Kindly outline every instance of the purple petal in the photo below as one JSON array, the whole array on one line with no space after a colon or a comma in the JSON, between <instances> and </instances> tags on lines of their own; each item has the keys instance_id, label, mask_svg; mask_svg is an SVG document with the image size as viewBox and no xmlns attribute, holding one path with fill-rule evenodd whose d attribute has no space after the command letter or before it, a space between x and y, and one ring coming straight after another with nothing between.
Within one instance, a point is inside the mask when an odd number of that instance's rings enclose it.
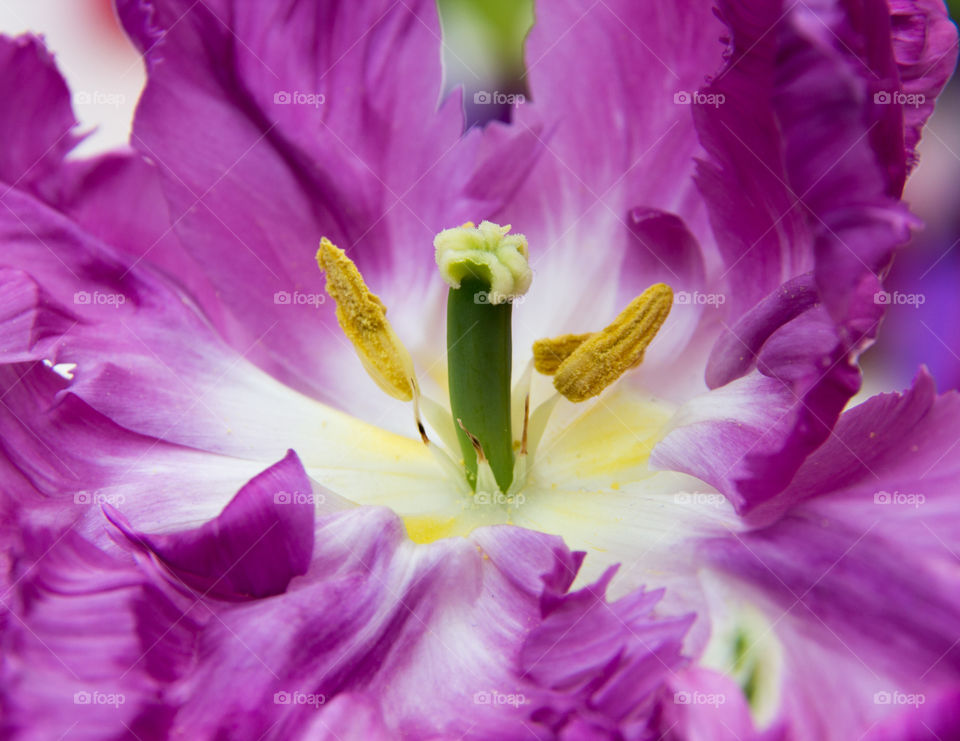
<instances>
[{"instance_id":1,"label":"purple petal","mask_svg":"<svg viewBox=\"0 0 960 741\"><path fill-rule=\"evenodd\" d=\"M31 190L62 163L64 157L82 139L73 131L78 123L72 111L69 90L40 38L24 35L14 39L0 35L0 96L9 103L0 110L0 139L5 143L0 158L0 181L11 187Z\"/></svg>"},{"instance_id":2,"label":"purple petal","mask_svg":"<svg viewBox=\"0 0 960 741\"><path fill-rule=\"evenodd\" d=\"M207 310L217 319L223 314L213 297L213 289L200 271L195 261L183 248L174 233L158 170L133 151L110 153L86 160L73 160L65 163L49 181L43 195L47 202L65 214L81 228L99 240L135 258L133 264L155 265L175 283L184 286L190 294L200 299Z\"/></svg>"},{"instance_id":3,"label":"purple petal","mask_svg":"<svg viewBox=\"0 0 960 741\"><path fill-rule=\"evenodd\" d=\"M125 561L96 548L73 532L35 532L24 522L11 554L15 563L10 586L4 593L4 610L0 628L5 660L0 668L0 699L5 710L0 724L4 737L30 739L56 738L66 733L91 741L122 735L125 726L150 738L161 738L170 726L174 710L158 702L160 685L151 677L136 669L151 646L143 644L137 630L137 606L150 600L141 576Z\"/></svg>"},{"instance_id":4,"label":"purple petal","mask_svg":"<svg viewBox=\"0 0 960 741\"><path fill-rule=\"evenodd\" d=\"M502 128L461 138L462 116L455 100L436 110L441 77L436 5L428 0L397 4L384 1L284 8L228 1L198 4L168 0L147 3L130 1L118 6L126 29L148 57L148 81L135 121L132 144L161 170L175 230L215 287L217 298L199 297L202 306L231 345L286 384L372 420L380 418L381 406L365 386L348 382L364 374L336 324L332 302L322 304L324 280L313 259L320 237L326 236L349 252L389 308L398 330L412 345L424 338L424 296L429 282L440 299L431 239L443 228L487 215L515 190L537 148L529 136ZM304 104L303 95L313 96L314 104Z\"/></svg>"},{"instance_id":5,"label":"purple petal","mask_svg":"<svg viewBox=\"0 0 960 741\"><path fill-rule=\"evenodd\" d=\"M741 317L733 327L728 327L712 348L705 375L708 387L717 388L745 375L752 368L756 366L757 357L767 340L783 325L793 320L817 304L818 295L811 274L804 274L784 284Z\"/></svg>"},{"instance_id":6,"label":"purple petal","mask_svg":"<svg viewBox=\"0 0 960 741\"><path fill-rule=\"evenodd\" d=\"M960 689L954 688L930 697L924 696L921 703L891 712L892 717L880 723L864 737L866 741L926 741L930 739L950 739L960 736ZM896 698L891 694L889 698L891 702Z\"/></svg>"},{"instance_id":7,"label":"purple petal","mask_svg":"<svg viewBox=\"0 0 960 741\"><path fill-rule=\"evenodd\" d=\"M823 443L846 402L860 387L855 358L874 336L883 311L875 296L895 248L906 240L911 218L897 201L905 174L901 118L890 106L873 104L873 90L863 76L865 68L878 80L897 72L887 33L889 10L877 2L857 14L827 2L782 9L743 2L722 3L719 13L731 29L728 65L702 92L724 98L720 106L693 106L698 130L709 156L703 160L697 178L708 207L729 286L728 324L710 356L706 382L715 388L741 378L727 398L767 403L764 413L745 404L737 411L724 398L696 400L680 414L679 427L654 453L656 464L690 472L721 488L741 511L748 511L783 489L806 456ZM761 375L743 377L755 366ZM721 451L712 461L704 451Z\"/></svg>"},{"instance_id":8,"label":"purple petal","mask_svg":"<svg viewBox=\"0 0 960 741\"><path fill-rule=\"evenodd\" d=\"M586 7L574 2L553 2L538 8L536 22L527 41L526 56L532 99L515 109L513 128L536 135L544 150L522 187L495 220L510 224L528 236L537 277L517 327L517 343L525 346L542 337L561 333L591 331L608 323L624 304L660 278L681 290L694 291L702 288L703 245L709 250L713 241L693 176L694 158L702 153L689 106L674 103L676 93L694 90L722 64L719 23L710 4L634 3L619 0ZM681 347L691 333L684 330L672 336ZM674 357L680 350L673 344L663 353ZM582 49L604 49L602 53L584 55Z\"/></svg>"},{"instance_id":9,"label":"purple petal","mask_svg":"<svg viewBox=\"0 0 960 741\"><path fill-rule=\"evenodd\" d=\"M676 674L670 684L670 690L661 700L662 712L658 731L669 739L675 734L679 737L687 739L711 739L721 732L730 734L731 739L759 739L741 689L735 682L725 675L702 668L689 668ZM766 741L774 741L774 737L763 736Z\"/></svg>"},{"instance_id":10,"label":"purple petal","mask_svg":"<svg viewBox=\"0 0 960 741\"><path fill-rule=\"evenodd\" d=\"M932 694L960 674L960 646L956 643L960 601L952 585L956 579L956 553L960 545L960 515L953 484L958 474L958 459L951 454L960 436L960 397L954 393L937 399L930 377L923 372L909 393L881 395L845 413L828 442L805 462L791 486L755 516L774 523L746 534L705 543L702 553L708 564L734 577L729 585L766 608L789 655L785 669L782 714L798 733L838 739L861 733L890 709L873 700L876 693ZM828 697L849 710L838 716L810 714L810 708L824 707ZM836 680L821 684L822 663L830 655L836 666Z\"/></svg>"},{"instance_id":11,"label":"purple petal","mask_svg":"<svg viewBox=\"0 0 960 741\"><path fill-rule=\"evenodd\" d=\"M4 286L0 300L0 361L7 363L21 362L49 355L59 338L75 326L77 319L68 312L54 303L28 274L20 270L11 268L0 268L0 285Z\"/></svg>"},{"instance_id":12,"label":"purple petal","mask_svg":"<svg viewBox=\"0 0 960 741\"><path fill-rule=\"evenodd\" d=\"M30 528L19 534L18 578L12 589L12 613L3 625L5 656L3 694L13 724L37 709L30 693L44 682L43 701L55 706L36 727L49 736L72 727L80 737L119 731L149 711L164 719L157 732L171 723L200 737L239 735L284 739L333 729L344 738L369 730L373 738L398 735L476 739L569 736L581 728L632 731L647 726L655 695L670 668L679 662L679 646L689 620L658 620L650 614L660 595L640 591L608 604L603 596L606 582L566 595L581 560L554 537L510 527L482 529L468 539L452 538L427 546L413 546L396 517L382 509L360 508L318 520L313 558L308 572L271 597L245 600L183 593L150 561L109 557L75 535L28 544ZM161 560L180 558L202 538L210 549L233 548L235 531L250 532L250 523L219 527L239 515L233 504L209 529L147 539ZM116 690L128 698L125 713L95 718L73 705L71 688L78 680L94 691ZM91 636L70 642L73 677L43 644L61 647L48 633ZM539 657L576 680L560 682L535 670ZM597 643L602 652L584 652L577 642L556 643L564 631ZM217 556L204 576L231 579L228 562ZM34 665L28 673L19 669L27 647ZM592 634L588 626L603 628L603 635Z\"/></svg>"},{"instance_id":13,"label":"purple petal","mask_svg":"<svg viewBox=\"0 0 960 741\"><path fill-rule=\"evenodd\" d=\"M525 677L556 691L557 695L533 710L534 718L549 719L554 728L570 732L572 727L581 735L591 728L596 733L626 729L645 721L656 693L662 687L663 673L679 666L681 641L693 620L692 616L671 621L652 621L651 612L663 593L645 593L640 590L610 605L605 602L606 588L615 571L614 566L598 582L567 596L546 592L542 600L544 616L542 624L527 637L520 655Z\"/></svg>"},{"instance_id":14,"label":"purple petal","mask_svg":"<svg viewBox=\"0 0 960 741\"><path fill-rule=\"evenodd\" d=\"M108 518L132 541L156 556L185 587L223 599L259 598L284 593L291 579L307 572L312 555L314 502L310 482L296 454L291 450L284 459L257 476L244 486L218 517L195 530L166 535L151 535L133 530L118 511L111 507L107 511Z\"/></svg>"},{"instance_id":15,"label":"purple petal","mask_svg":"<svg viewBox=\"0 0 960 741\"><path fill-rule=\"evenodd\" d=\"M917 160L916 147L919 141L923 125L932 113L935 99L952 74L957 63L957 29L950 19L944 3L939 0L891 0L891 29L894 55L903 92L909 95L922 96L922 101L901 107L905 125L905 143L908 167L913 167Z\"/></svg>"}]
</instances>

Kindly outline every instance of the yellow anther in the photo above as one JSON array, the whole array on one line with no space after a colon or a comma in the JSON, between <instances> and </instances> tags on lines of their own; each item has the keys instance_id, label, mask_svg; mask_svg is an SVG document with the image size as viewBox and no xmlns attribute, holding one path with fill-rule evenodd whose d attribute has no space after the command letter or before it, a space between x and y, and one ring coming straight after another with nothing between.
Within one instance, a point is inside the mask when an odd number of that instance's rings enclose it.
<instances>
[{"instance_id":1,"label":"yellow anther","mask_svg":"<svg viewBox=\"0 0 960 741\"><path fill-rule=\"evenodd\" d=\"M650 287L628 305L608 327L584 340L560 365L554 379L554 386L564 397L575 402L585 401L601 392L642 360L644 352L668 316L672 305L673 293L668 285L660 283Z\"/></svg>"},{"instance_id":2,"label":"yellow anther","mask_svg":"<svg viewBox=\"0 0 960 741\"><path fill-rule=\"evenodd\" d=\"M338 322L370 376L388 394L403 401L410 401L413 397L414 368L412 358L395 333L386 317L386 309L380 299L370 291L353 261L327 239L323 238L316 256L319 267L326 275L326 291L335 301Z\"/></svg>"},{"instance_id":3,"label":"yellow anther","mask_svg":"<svg viewBox=\"0 0 960 741\"><path fill-rule=\"evenodd\" d=\"M586 340L591 337L591 333L585 334L568 334L553 338L547 338L535 341L533 345L533 354L534 366L537 372L546 375L552 375L556 374L561 364Z\"/></svg>"}]
</instances>

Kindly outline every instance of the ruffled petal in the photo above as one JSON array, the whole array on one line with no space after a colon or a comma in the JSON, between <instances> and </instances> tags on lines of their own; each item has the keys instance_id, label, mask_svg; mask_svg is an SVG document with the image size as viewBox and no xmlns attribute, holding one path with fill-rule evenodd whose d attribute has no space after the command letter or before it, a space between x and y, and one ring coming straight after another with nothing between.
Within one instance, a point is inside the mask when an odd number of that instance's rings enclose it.
<instances>
[{"instance_id":1,"label":"ruffled petal","mask_svg":"<svg viewBox=\"0 0 960 741\"><path fill-rule=\"evenodd\" d=\"M313 547L313 518L315 506L311 485L296 454L290 450L285 458L247 483L218 517L193 530L166 535L151 535L132 530L128 522L112 507L108 507L107 516L133 543L141 546L159 559L186 588L222 599L262 598L284 592L291 579L305 573L310 563Z\"/></svg>"},{"instance_id":2,"label":"ruffled petal","mask_svg":"<svg viewBox=\"0 0 960 741\"><path fill-rule=\"evenodd\" d=\"M905 128L905 142L908 168L917 163L916 147L920 139L924 124L932 113L936 98L952 74L957 63L957 29L949 17L947 7L939 0L891 0L890 4L893 47L900 85L906 95L915 96L914 101L902 106Z\"/></svg>"},{"instance_id":3,"label":"ruffled petal","mask_svg":"<svg viewBox=\"0 0 960 741\"><path fill-rule=\"evenodd\" d=\"M3 477L3 499L28 507L29 517L39 522L67 524L102 546L105 540L100 505L120 506L150 528L182 527L212 519L245 480L249 479L263 464L184 448L124 429L66 390L69 382L52 369L37 362L0 366L0 459L11 468Z\"/></svg>"},{"instance_id":4,"label":"ruffled petal","mask_svg":"<svg viewBox=\"0 0 960 741\"><path fill-rule=\"evenodd\" d=\"M0 334L4 339L2 360L16 363L2 368L0 417L4 454L18 471L14 495L21 501L47 499L61 503L79 497L88 506L61 508L62 517L79 518L87 536L90 504L123 500L149 528L183 527L208 521L247 478L294 447L310 472L342 496L367 501L387 494L401 498L415 511L431 508L430 499L447 494L442 472L421 442L364 424L281 385L223 344L179 287L157 274L150 266L101 243L53 209L18 191L11 191L0 214L5 250L0 261L23 267L3 271L10 291L3 294ZM414 432L411 410L389 400L377 411L385 426L391 413L404 421L395 426Z\"/></svg>"},{"instance_id":5,"label":"ruffled petal","mask_svg":"<svg viewBox=\"0 0 960 741\"><path fill-rule=\"evenodd\" d=\"M898 201L906 171L902 117L896 107L874 104L875 81L897 76L897 68L889 32L889 10L884 3L870 3L858 13L829 1L787 8L746 2L721 3L720 15L732 32L727 65L702 92L724 98L722 106L694 106L695 121L707 155L701 162L696 178L708 208L728 288L725 327L710 356L706 379L714 389L741 378L728 394L768 402L763 429L755 424L758 412L746 404L737 409L718 400L712 421L709 400L697 399L679 416L694 426L677 429L654 454L654 462L702 477L728 495L740 511L748 512L784 488L805 458L826 439L846 402L860 387L855 359L876 334L883 306L876 296L895 249L906 241L912 219ZM710 460L702 452L719 443L721 454Z\"/></svg>"},{"instance_id":6,"label":"ruffled petal","mask_svg":"<svg viewBox=\"0 0 960 741\"><path fill-rule=\"evenodd\" d=\"M13 39L0 35L0 96L8 102L0 113L0 139L5 142L0 158L0 182L5 184L4 191L12 187L33 191L53 171L60 167L65 156L82 139L75 130L78 124L71 107L70 93L50 54L40 39L32 36L23 36Z\"/></svg>"},{"instance_id":7,"label":"ruffled petal","mask_svg":"<svg viewBox=\"0 0 960 741\"><path fill-rule=\"evenodd\" d=\"M655 448L650 461L658 468L683 471L702 479L725 493L741 513L751 511L786 486L808 454L830 434L834 419L860 385L860 370L838 346L835 324L820 305L797 311L788 304L810 302L796 286L807 281L799 280L761 304L737 325L744 337L730 333L721 337L720 344L730 337L729 350L716 365L708 365L708 373L729 373L723 385L684 404L671 421L672 429ZM752 372L734 380L730 376L754 365ZM769 321L770 315L785 322L778 325ZM777 306L785 295L787 307ZM759 350L753 350L747 342L757 343ZM733 343L739 343L739 352L733 349Z\"/></svg>"},{"instance_id":8,"label":"ruffled petal","mask_svg":"<svg viewBox=\"0 0 960 741\"><path fill-rule=\"evenodd\" d=\"M0 267L0 283L3 287L3 293L0 297L0 362L9 363L19 362L49 356L58 339L76 325L77 319L69 312L57 306L31 276L20 269Z\"/></svg>"},{"instance_id":9,"label":"ruffled petal","mask_svg":"<svg viewBox=\"0 0 960 741\"><path fill-rule=\"evenodd\" d=\"M91 741L133 733L145 739L162 739L170 728L173 713L158 701L160 684L140 667L151 659L151 647L138 632L138 622L158 607L156 598L126 560L110 556L74 532L36 531L23 522L10 553L14 567L4 596L0 635L5 660L0 671L0 697L4 710L1 726L4 737L39 741L69 733L77 738Z\"/></svg>"},{"instance_id":10,"label":"ruffled petal","mask_svg":"<svg viewBox=\"0 0 960 741\"><path fill-rule=\"evenodd\" d=\"M804 463L791 487L755 515L775 522L738 537L705 542L702 551L705 562L729 577L723 587L764 610L785 652L779 720L798 737L847 738L860 734L908 700L884 701L890 697L932 696L960 678L960 649L955 628L960 620L960 605L954 585L959 575L956 554L960 548L960 512L954 495L958 464L952 452L960 435L960 398L955 393L938 398L929 375L922 373L909 393L881 395L845 413L830 440ZM825 661L833 667L829 681L822 676ZM842 706L843 712L815 710Z\"/></svg>"},{"instance_id":11,"label":"ruffled petal","mask_svg":"<svg viewBox=\"0 0 960 741\"><path fill-rule=\"evenodd\" d=\"M273 597L236 601L171 586L166 566L152 560L107 557L74 535L48 545L51 556L25 544L19 548L20 578L2 636L8 651L3 692L9 727L20 730L33 701L28 693L43 679L55 709L33 727L49 735L73 726L81 738L120 730L150 712L163 719L144 738L162 737L167 728L188 728L199 738L235 735L286 738L327 726L351 736L365 727L376 735L507 739L565 737L583 727L630 735L650 722L649 712L666 675L680 664L679 646L689 620L661 621L650 614L659 595L640 591L611 604L603 598L605 581L568 595L583 554L571 554L556 538L514 528L484 528L469 539L450 539L427 546L412 546L395 517L384 510L363 508L319 519L311 568ZM112 729L105 717L86 714L63 692L79 680L91 693L113 691L126 696L124 712L113 716ZM100 627L72 643L73 677L64 674L62 662L41 647L53 625L62 635L85 622ZM229 542L250 526L224 513L219 532L208 530L209 544ZM556 640L572 633L594 641L603 651L584 652L579 644ZM30 646L36 667L24 673L20 651ZM36 558L43 558L43 570L30 569ZM603 635L591 635L588 626L603 627ZM347 709L357 709L357 719L346 718ZM98 612L98 597L108 613Z\"/></svg>"}]
</instances>

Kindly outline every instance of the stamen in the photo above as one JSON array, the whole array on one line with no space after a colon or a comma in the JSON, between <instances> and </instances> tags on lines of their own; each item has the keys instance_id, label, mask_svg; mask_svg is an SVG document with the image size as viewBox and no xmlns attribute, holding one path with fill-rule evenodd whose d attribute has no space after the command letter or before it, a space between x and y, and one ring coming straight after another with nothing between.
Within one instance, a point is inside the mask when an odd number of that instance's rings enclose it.
<instances>
[{"instance_id":1,"label":"stamen","mask_svg":"<svg viewBox=\"0 0 960 741\"><path fill-rule=\"evenodd\" d=\"M668 316L673 302L672 288L660 282L650 287L628 305L608 327L585 340L560 364L554 379L554 386L564 397L575 402L584 401L599 394L627 371L641 362L644 352Z\"/></svg>"},{"instance_id":2,"label":"stamen","mask_svg":"<svg viewBox=\"0 0 960 741\"><path fill-rule=\"evenodd\" d=\"M336 303L336 317L341 328L354 347L367 372L380 388L393 397L405 401L410 401L414 394L414 385L411 381L415 376L412 358L395 333L386 317L386 309L380 299L369 290L355 264L343 251L332 244L327 238L323 238L316 256L319 267L326 275L326 290Z\"/></svg>"},{"instance_id":3,"label":"stamen","mask_svg":"<svg viewBox=\"0 0 960 741\"><path fill-rule=\"evenodd\" d=\"M524 397L524 415L522 429L520 453L522 456L526 456L528 452L528 434L530 410L530 398L529 393Z\"/></svg>"},{"instance_id":4,"label":"stamen","mask_svg":"<svg viewBox=\"0 0 960 741\"><path fill-rule=\"evenodd\" d=\"M467 429L459 417L457 421L460 428L465 434L473 448L479 462L482 463L486 461L486 458L481 444L478 438Z\"/></svg>"},{"instance_id":5,"label":"stamen","mask_svg":"<svg viewBox=\"0 0 960 741\"><path fill-rule=\"evenodd\" d=\"M426 445L430 446L430 441L425 429L420 412L420 394L418 385L416 381L415 377L411 377L410 382L413 392L413 404L414 416L417 428L422 441Z\"/></svg>"},{"instance_id":6,"label":"stamen","mask_svg":"<svg viewBox=\"0 0 960 741\"><path fill-rule=\"evenodd\" d=\"M561 364L585 341L591 337L592 333L585 334L568 334L553 338L547 338L535 341L533 345L533 357L535 370L544 375L552 375L556 374Z\"/></svg>"}]
</instances>

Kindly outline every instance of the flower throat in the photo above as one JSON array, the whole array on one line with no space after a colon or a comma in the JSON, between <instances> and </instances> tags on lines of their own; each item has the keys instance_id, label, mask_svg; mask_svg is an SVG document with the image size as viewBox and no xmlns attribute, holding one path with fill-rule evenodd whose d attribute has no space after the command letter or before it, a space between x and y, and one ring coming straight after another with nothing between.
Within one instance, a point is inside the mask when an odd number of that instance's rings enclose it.
<instances>
[{"instance_id":1,"label":"flower throat","mask_svg":"<svg viewBox=\"0 0 960 741\"><path fill-rule=\"evenodd\" d=\"M442 231L434 241L438 269L449 288L447 306L447 361L450 411L460 453L444 452L429 439L420 415L421 395L411 356L386 319L386 307L366 285L354 262L324 237L317 255L318 266L326 273L326 290L336 303L336 318L370 376L388 395L412 403L419 435L445 466L460 472L472 491L509 492L522 489L531 460L529 371L512 391L512 313L514 301L528 291L532 280L526 237L509 233L511 227L484 221L477 227L472 223ZM659 282L639 295L606 328L594 333L570 334L533 343L533 366L539 373L552 376L557 394L578 403L596 396L643 360L643 354L669 314L673 299L671 287ZM556 394L533 413L539 433L557 399ZM522 400L523 408L521 430L513 430L513 404Z\"/></svg>"}]
</instances>

